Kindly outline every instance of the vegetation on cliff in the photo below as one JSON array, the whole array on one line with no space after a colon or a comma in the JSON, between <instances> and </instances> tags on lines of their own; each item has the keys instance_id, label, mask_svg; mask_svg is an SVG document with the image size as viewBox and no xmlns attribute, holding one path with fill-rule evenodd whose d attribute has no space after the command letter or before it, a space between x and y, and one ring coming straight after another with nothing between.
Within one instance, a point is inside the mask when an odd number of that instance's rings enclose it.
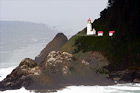
<instances>
[{"instance_id":1,"label":"vegetation on cliff","mask_svg":"<svg viewBox=\"0 0 140 93\"><path fill-rule=\"evenodd\" d=\"M71 41L72 39L74 44L68 47L73 47L72 53L77 53L81 51L83 52L92 51L99 51L104 55L105 55L110 62L110 64L108 67L109 70L112 71L127 69L138 69L140 66L140 33L139 29L140 19L140 9L139 4L140 6L140 1L138 0L109 0L109 4L107 8L105 9L100 13L101 17L93 22L93 27L98 31L104 31L104 36L102 37L86 36L82 34L86 34L86 28L82 31L77 34L70 39ZM111 37L108 36L108 32L112 30L115 30L115 34ZM68 42L62 47L66 47L69 43ZM62 49L62 50L67 51L67 50Z\"/></svg>"}]
</instances>

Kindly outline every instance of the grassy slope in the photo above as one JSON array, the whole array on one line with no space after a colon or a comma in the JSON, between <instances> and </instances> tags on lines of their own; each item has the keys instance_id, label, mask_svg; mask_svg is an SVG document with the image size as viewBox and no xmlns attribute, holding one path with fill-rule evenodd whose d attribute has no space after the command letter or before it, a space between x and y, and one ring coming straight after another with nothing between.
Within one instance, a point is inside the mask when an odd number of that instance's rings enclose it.
<instances>
[{"instance_id":1,"label":"grassy slope","mask_svg":"<svg viewBox=\"0 0 140 93\"><path fill-rule=\"evenodd\" d=\"M86 28L85 28L80 32L79 32L75 35L70 38L68 42L67 42L62 46L60 50L63 51L68 52L73 54L74 53L74 49L77 48L73 45L75 44L75 40L79 38L77 37L84 36L85 36L86 30Z\"/></svg>"}]
</instances>

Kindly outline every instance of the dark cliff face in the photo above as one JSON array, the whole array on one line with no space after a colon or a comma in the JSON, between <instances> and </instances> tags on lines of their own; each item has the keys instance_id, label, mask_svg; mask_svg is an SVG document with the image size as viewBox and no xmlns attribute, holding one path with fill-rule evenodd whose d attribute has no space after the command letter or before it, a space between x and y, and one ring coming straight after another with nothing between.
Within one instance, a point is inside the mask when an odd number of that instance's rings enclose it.
<instances>
[{"instance_id":1,"label":"dark cliff face","mask_svg":"<svg viewBox=\"0 0 140 93\"><path fill-rule=\"evenodd\" d=\"M50 51L55 50L59 50L68 40L66 36L62 33L58 33L51 42L50 41L47 45L35 59L35 62L39 64L39 63L43 61L46 56L47 56Z\"/></svg>"},{"instance_id":2,"label":"dark cliff face","mask_svg":"<svg viewBox=\"0 0 140 93\"><path fill-rule=\"evenodd\" d=\"M73 46L75 46L75 52L79 52L81 51L85 52L90 51L99 51L106 56L110 64L108 67L109 72L122 70L129 69L138 69L140 66L140 32L139 28L140 24L140 0L109 0L109 6L100 13L101 17L93 22L93 27L98 31L104 31L104 36L102 37L83 37L79 35L75 36L76 39L72 40L75 41L75 42ZM109 31L111 31L114 30L115 32L113 36L111 37L108 36ZM86 29L82 30L84 31L79 32L79 34L86 34Z\"/></svg>"},{"instance_id":3,"label":"dark cliff face","mask_svg":"<svg viewBox=\"0 0 140 93\"><path fill-rule=\"evenodd\" d=\"M112 57L110 58L111 63L109 67L109 69L110 71L115 70L120 70L132 68L136 69L140 67L140 32L139 28L140 24L140 0L109 0L109 4L108 8L103 10L101 13L101 17L93 22L93 26L98 30L103 30L105 33L106 36L110 30L115 30L115 34L110 41L111 48L109 49L112 49Z\"/></svg>"}]
</instances>

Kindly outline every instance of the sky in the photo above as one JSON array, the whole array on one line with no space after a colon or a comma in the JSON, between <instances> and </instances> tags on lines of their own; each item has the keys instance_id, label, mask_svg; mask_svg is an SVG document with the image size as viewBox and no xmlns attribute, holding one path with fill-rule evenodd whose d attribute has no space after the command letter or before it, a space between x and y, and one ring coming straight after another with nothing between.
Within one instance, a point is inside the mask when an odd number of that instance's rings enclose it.
<instances>
[{"instance_id":1,"label":"sky","mask_svg":"<svg viewBox=\"0 0 140 93\"><path fill-rule=\"evenodd\" d=\"M39 23L44 23L51 26L59 26L64 27L67 29L71 29L77 31L77 30L81 30L86 26L88 18L91 18L92 22L95 19L99 18L100 13L103 9L107 7L107 1L109 0L0 0L0 20L3 21L3 20L10 21L23 21Z\"/></svg>"}]
</instances>

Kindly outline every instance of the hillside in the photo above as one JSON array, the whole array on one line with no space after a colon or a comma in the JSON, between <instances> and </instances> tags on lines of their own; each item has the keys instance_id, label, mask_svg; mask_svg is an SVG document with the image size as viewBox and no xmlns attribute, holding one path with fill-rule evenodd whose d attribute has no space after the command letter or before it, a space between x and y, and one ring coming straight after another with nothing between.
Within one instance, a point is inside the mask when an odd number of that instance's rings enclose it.
<instances>
[{"instance_id":1,"label":"hillside","mask_svg":"<svg viewBox=\"0 0 140 93\"><path fill-rule=\"evenodd\" d=\"M108 8L102 11L100 15L101 15L101 17L93 22L93 26L98 30L102 30L106 33L111 30L115 30L116 32L114 37L112 37L112 40L110 44L112 47L110 51L112 55L111 59L111 63L109 69L112 70L120 70L128 68L132 68L136 69L140 67L140 33L139 29L140 19L140 1L138 0L109 0L109 4ZM109 54L108 52L107 54Z\"/></svg>"},{"instance_id":2,"label":"hillside","mask_svg":"<svg viewBox=\"0 0 140 93\"><path fill-rule=\"evenodd\" d=\"M138 69L140 66L140 32L138 26L139 28L140 20L140 9L139 4L140 6L140 1L138 0L120 0L122 1L116 0L109 0L109 4L107 8L105 9L100 13L101 17L93 22L93 27L98 31L104 31L104 37L97 37L89 36L85 36L86 31L86 27L85 29L74 36L62 47L62 50L76 54L80 52L80 51L84 52L91 51L100 51L103 55L107 57L107 58L110 62L110 64L107 68L111 71L109 72L127 69ZM107 32L111 30L115 30L116 31L114 36L113 37L109 37ZM67 50L67 48L70 49L72 50Z\"/></svg>"}]
</instances>

